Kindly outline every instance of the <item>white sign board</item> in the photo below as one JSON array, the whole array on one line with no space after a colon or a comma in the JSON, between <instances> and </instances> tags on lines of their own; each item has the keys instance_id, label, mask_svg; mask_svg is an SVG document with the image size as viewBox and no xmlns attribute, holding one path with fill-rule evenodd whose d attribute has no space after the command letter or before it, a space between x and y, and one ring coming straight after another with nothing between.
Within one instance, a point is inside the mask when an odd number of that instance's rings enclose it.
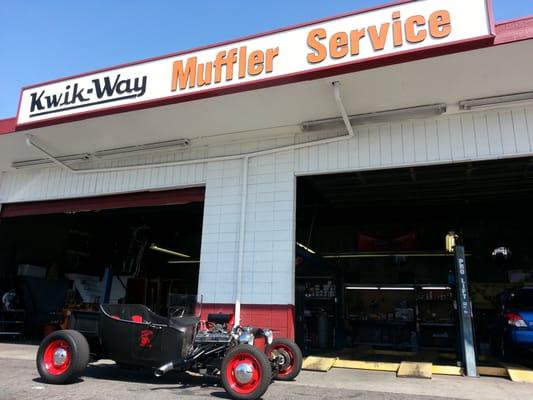
<instances>
[{"instance_id":1,"label":"white sign board","mask_svg":"<svg viewBox=\"0 0 533 400\"><path fill-rule=\"evenodd\" d=\"M378 60L389 60L401 54L412 54L490 38L493 33L491 10L487 0L419 0L392 5L241 40L192 51L26 88L22 90L17 121L18 125L86 117L106 113L170 103L217 94L234 92L358 70L362 64Z\"/></svg>"}]
</instances>

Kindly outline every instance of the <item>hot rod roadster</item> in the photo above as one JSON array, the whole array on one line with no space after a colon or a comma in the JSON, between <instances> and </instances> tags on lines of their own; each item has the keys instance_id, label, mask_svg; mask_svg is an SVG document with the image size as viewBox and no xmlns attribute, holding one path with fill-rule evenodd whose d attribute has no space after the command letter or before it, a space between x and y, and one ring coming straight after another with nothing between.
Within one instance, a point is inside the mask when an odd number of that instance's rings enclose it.
<instances>
[{"instance_id":1,"label":"hot rod roadster","mask_svg":"<svg viewBox=\"0 0 533 400\"><path fill-rule=\"evenodd\" d=\"M233 399L256 399L263 395L273 379L292 380L299 374L302 364L302 353L295 343L287 339L273 339L272 330L230 325L231 314L209 314L206 321L191 315L175 314L170 317L162 317L143 305L108 304L100 306L99 312L74 311L71 316L68 330L55 331L44 338L37 353L37 369L44 382L58 384L71 382L82 374L90 360L107 359L114 360L118 366L133 368L150 368L157 378L172 370L198 372L206 375L219 376L225 390Z\"/></svg>"}]
</instances>

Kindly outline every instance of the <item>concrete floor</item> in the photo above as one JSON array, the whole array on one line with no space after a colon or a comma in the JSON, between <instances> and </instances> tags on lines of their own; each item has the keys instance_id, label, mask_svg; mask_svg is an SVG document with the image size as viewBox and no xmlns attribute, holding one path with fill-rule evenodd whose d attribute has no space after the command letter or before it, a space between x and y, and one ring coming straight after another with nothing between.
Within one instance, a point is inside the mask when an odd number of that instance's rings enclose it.
<instances>
[{"instance_id":1,"label":"concrete floor","mask_svg":"<svg viewBox=\"0 0 533 400\"><path fill-rule=\"evenodd\" d=\"M192 399L209 398L228 398L216 379L193 376L186 374L170 374L159 380L144 372L119 370L111 361L102 361L88 367L86 373L80 381L69 385L58 386L44 384L39 377L35 365L36 346L0 343L0 399L80 399L135 400L156 399L160 400L182 398ZM468 378L444 376L434 376L431 380L399 378L393 373L340 369L333 369L326 373L303 371L295 382L274 382L263 399L340 399L353 398L373 400L389 399L394 400L426 400L442 398L451 399L526 399L533 398L533 385L514 383L506 379L498 378Z\"/></svg>"}]
</instances>

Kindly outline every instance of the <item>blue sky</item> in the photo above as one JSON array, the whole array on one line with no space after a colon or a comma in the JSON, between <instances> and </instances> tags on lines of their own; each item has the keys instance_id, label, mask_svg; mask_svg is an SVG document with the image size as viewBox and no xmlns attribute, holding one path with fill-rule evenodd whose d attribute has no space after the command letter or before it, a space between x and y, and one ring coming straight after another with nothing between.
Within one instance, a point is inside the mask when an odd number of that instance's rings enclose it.
<instances>
[{"instance_id":1,"label":"blue sky","mask_svg":"<svg viewBox=\"0 0 533 400\"><path fill-rule=\"evenodd\" d=\"M329 1L307 0L271 0L261 3L246 1L215 1L189 2L166 0L152 1L130 0L126 1L114 0L71 1L66 0L3 0L0 7L0 119L16 115L20 87L31 84L181 50L269 30L387 2L386 0L343 0ZM533 14L533 0L493 0L495 13L497 21Z\"/></svg>"}]
</instances>

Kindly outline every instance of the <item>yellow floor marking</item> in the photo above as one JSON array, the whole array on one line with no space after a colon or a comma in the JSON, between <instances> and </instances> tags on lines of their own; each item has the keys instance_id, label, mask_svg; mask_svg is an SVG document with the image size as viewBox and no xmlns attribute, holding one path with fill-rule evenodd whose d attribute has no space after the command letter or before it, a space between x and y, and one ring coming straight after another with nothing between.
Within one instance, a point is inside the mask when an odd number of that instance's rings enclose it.
<instances>
[{"instance_id":1,"label":"yellow floor marking","mask_svg":"<svg viewBox=\"0 0 533 400\"><path fill-rule=\"evenodd\" d=\"M508 374L510 378L513 382L528 383L533 383L533 370L529 369L529 368L518 365L508 364L502 364L507 370Z\"/></svg>"},{"instance_id":2,"label":"yellow floor marking","mask_svg":"<svg viewBox=\"0 0 533 400\"><path fill-rule=\"evenodd\" d=\"M336 368L360 369L367 370L387 371L392 372L397 372L400 365L399 363L377 362L365 361L343 360L336 360L334 366Z\"/></svg>"},{"instance_id":3,"label":"yellow floor marking","mask_svg":"<svg viewBox=\"0 0 533 400\"><path fill-rule=\"evenodd\" d=\"M513 369L508 369L508 373L510 378L513 382L528 383L533 383L533 371L529 370Z\"/></svg>"},{"instance_id":4,"label":"yellow floor marking","mask_svg":"<svg viewBox=\"0 0 533 400\"><path fill-rule=\"evenodd\" d=\"M455 366L439 365L433 365L432 368L432 373L438 375L445 375L462 376L463 374L463 369L460 367Z\"/></svg>"},{"instance_id":5,"label":"yellow floor marking","mask_svg":"<svg viewBox=\"0 0 533 400\"><path fill-rule=\"evenodd\" d=\"M319 357L313 356L309 356L304 360L303 364L302 369L307 370L316 371L327 372L331 369L335 362L336 358Z\"/></svg>"},{"instance_id":6,"label":"yellow floor marking","mask_svg":"<svg viewBox=\"0 0 533 400\"><path fill-rule=\"evenodd\" d=\"M422 362L402 362L398 370L397 375L399 377L405 377L422 378L431 379L432 375L432 367L433 367L432 363Z\"/></svg>"}]
</instances>

